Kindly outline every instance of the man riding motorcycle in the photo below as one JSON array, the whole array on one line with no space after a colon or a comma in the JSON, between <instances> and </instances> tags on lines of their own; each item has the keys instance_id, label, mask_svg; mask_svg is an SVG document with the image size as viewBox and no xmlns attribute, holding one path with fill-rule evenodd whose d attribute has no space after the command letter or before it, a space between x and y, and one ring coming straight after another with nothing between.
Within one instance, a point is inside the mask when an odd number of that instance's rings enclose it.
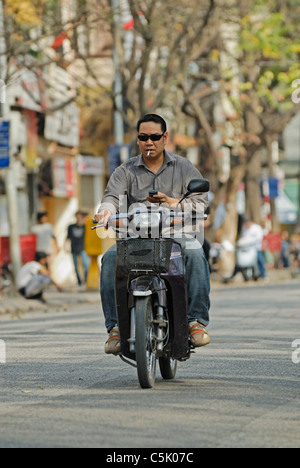
<instances>
[{"instance_id":1,"label":"man riding motorcycle","mask_svg":"<svg viewBox=\"0 0 300 468\"><path fill-rule=\"evenodd\" d=\"M183 196L187 191L188 184L193 179L202 177L199 171L186 159L165 150L168 137L167 126L163 118L155 114L148 114L137 123L138 143L141 153L138 157L130 159L115 170L110 179L100 206L94 219L99 223L108 226L109 217L122 211L121 200L125 198L129 205L146 205L157 204L170 209L175 209ZM210 293L210 271L201 244L197 239L190 236L185 236L177 240L183 247L185 257L186 273L188 284L188 316L191 342L194 347L201 347L210 343L210 338L205 326L209 325ZM115 297L114 275L117 255L116 246L112 246L103 256L101 272L101 296L105 322L109 337L105 345L105 353L110 354L118 354L121 349L116 310ZM183 211L185 202L200 207L203 214L208 205L208 199L207 194L193 194L180 206Z\"/></svg>"}]
</instances>

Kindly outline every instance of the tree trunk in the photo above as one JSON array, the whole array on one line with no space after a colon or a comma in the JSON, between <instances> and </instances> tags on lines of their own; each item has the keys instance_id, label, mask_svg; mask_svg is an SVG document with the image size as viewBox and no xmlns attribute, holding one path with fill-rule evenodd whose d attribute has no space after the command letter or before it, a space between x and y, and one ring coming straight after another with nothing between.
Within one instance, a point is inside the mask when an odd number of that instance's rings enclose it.
<instances>
[{"instance_id":1,"label":"tree trunk","mask_svg":"<svg viewBox=\"0 0 300 468\"><path fill-rule=\"evenodd\" d=\"M260 189L261 167L261 156L260 151L256 151L253 156L249 161L247 165L246 173L245 178L245 185L246 207L246 217L250 218L257 224L261 224L261 193Z\"/></svg>"},{"instance_id":2,"label":"tree trunk","mask_svg":"<svg viewBox=\"0 0 300 468\"><path fill-rule=\"evenodd\" d=\"M226 217L220 229L221 233L221 242L228 241L234 246L236 241L238 226L237 197L237 193L240 185L244 178L246 166L245 163L242 163L232 169L230 178L227 185L226 202ZM223 277L230 277L234 271L235 265L235 256L234 251L225 251L222 258L219 266Z\"/></svg>"},{"instance_id":3,"label":"tree trunk","mask_svg":"<svg viewBox=\"0 0 300 468\"><path fill-rule=\"evenodd\" d=\"M266 137L268 156L269 177L275 177L274 170L273 156L272 145L273 139L272 136L267 134ZM275 233L280 233L280 226L278 222L276 207L276 203L275 199L270 199L271 220L272 226L272 231Z\"/></svg>"},{"instance_id":4,"label":"tree trunk","mask_svg":"<svg viewBox=\"0 0 300 468\"><path fill-rule=\"evenodd\" d=\"M218 153L218 149L214 142L213 134L213 130L201 106L193 96L191 96L187 88L183 82L181 81L180 86L183 91L186 100L192 107L195 112L198 121L201 126L204 130L209 148L214 159L215 166L218 174L220 175L222 172L221 159Z\"/></svg>"}]
</instances>

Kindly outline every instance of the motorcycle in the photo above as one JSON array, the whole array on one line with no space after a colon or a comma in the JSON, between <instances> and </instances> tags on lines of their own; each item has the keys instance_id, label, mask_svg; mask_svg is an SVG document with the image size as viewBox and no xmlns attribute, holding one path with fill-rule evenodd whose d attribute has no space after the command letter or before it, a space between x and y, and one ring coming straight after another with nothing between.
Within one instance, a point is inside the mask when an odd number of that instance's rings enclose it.
<instances>
[{"instance_id":1,"label":"motorcycle","mask_svg":"<svg viewBox=\"0 0 300 468\"><path fill-rule=\"evenodd\" d=\"M226 284L230 281L232 274L231 268L232 264L231 260L235 253L235 248L229 241L225 240L226 241L212 243L210 251L210 258L209 260L212 273L216 273L220 278L222 282Z\"/></svg>"},{"instance_id":2,"label":"motorcycle","mask_svg":"<svg viewBox=\"0 0 300 468\"><path fill-rule=\"evenodd\" d=\"M258 266L258 258L257 249L255 245L246 239L240 239L236 245L236 266L237 270L241 272L243 276L245 281L247 282L253 279L256 281L260 276L260 272Z\"/></svg>"},{"instance_id":3,"label":"motorcycle","mask_svg":"<svg viewBox=\"0 0 300 468\"><path fill-rule=\"evenodd\" d=\"M299 236L295 236L291 238L290 257L290 263L291 275L293 279L297 278L300 274L300 238Z\"/></svg>"},{"instance_id":4,"label":"motorcycle","mask_svg":"<svg viewBox=\"0 0 300 468\"><path fill-rule=\"evenodd\" d=\"M2 266L0 263L0 297L3 296L7 297L8 296L12 296L15 292L15 291L12 272L11 270L11 266L6 264Z\"/></svg>"},{"instance_id":5,"label":"motorcycle","mask_svg":"<svg viewBox=\"0 0 300 468\"><path fill-rule=\"evenodd\" d=\"M123 361L137 368L138 380L142 388L151 388L155 385L157 363L158 361L162 378L168 380L175 379L178 361L187 361L194 350L189 338L187 281L185 274L185 264L181 244L171 237L164 237L163 233L165 228L179 229L188 222L194 225L196 221L207 219L206 215L173 211L160 207L155 208L151 207L138 208L129 213L112 216L109 223L117 233L117 262L115 276L115 289L118 323L121 341L121 351L120 356ZM188 191L178 205L192 193L203 193L209 191L209 182L204 179L193 179L188 186ZM104 225L97 225L94 229Z\"/></svg>"}]
</instances>

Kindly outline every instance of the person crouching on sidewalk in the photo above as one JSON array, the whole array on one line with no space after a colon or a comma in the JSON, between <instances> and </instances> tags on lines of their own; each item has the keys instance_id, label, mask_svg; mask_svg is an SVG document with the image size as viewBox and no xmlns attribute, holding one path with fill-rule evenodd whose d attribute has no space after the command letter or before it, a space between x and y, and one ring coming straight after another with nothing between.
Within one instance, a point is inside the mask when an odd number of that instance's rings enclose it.
<instances>
[{"instance_id":1,"label":"person crouching on sidewalk","mask_svg":"<svg viewBox=\"0 0 300 468\"><path fill-rule=\"evenodd\" d=\"M45 302L43 295L44 291L52 284L54 284L58 291L62 293L62 288L56 284L54 282L50 275L48 268L48 264L49 256L44 252L37 252L35 255L35 261L29 262L22 267L17 275L16 279L16 283L18 290L21 295L27 299L33 299L38 300Z\"/></svg>"}]
</instances>

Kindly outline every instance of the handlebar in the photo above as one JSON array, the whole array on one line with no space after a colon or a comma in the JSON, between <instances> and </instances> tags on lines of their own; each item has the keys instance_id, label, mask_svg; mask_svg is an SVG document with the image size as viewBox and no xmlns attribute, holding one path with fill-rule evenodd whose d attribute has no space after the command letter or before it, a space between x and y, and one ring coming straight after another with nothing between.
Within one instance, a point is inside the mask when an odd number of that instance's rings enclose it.
<instances>
[{"instance_id":1,"label":"handlebar","mask_svg":"<svg viewBox=\"0 0 300 468\"><path fill-rule=\"evenodd\" d=\"M98 223L96 219L94 217L92 220L92 223L97 225L91 228L91 230L95 230L102 227L105 227L104 224L98 224L96 223Z\"/></svg>"},{"instance_id":2,"label":"handlebar","mask_svg":"<svg viewBox=\"0 0 300 468\"><path fill-rule=\"evenodd\" d=\"M170 219L170 227L171 227L177 224L181 224L185 220L199 221L202 220L204 221L208 219L208 215L204 214L205 215L197 215L197 213L182 212L168 211L162 211L161 209L158 211L153 211L153 213L164 213L165 215L165 220ZM136 215L143 213L148 213L146 212L152 213L151 211L145 211L140 212L130 213L115 215L113 215L109 218L108 227L118 228L122 227L126 227L125 223L123 224L124 220L131 221L134 217ZM103 228L107 227L103 224L97 224L97 221L93 217L93 223L98 225L91 228L93 231L99 228Z\"/></svg>"},{"instance_id":3,"label":"handlebar","mask_svg":"<svg viewBox=\"0 0 300 468\"><path fill-rule=\"evenodd\" d=\"M101 224L97 225L91 228L91 230L95 230L99 228L105 227L104 224Z\"/></svg>"}]
</instances>

